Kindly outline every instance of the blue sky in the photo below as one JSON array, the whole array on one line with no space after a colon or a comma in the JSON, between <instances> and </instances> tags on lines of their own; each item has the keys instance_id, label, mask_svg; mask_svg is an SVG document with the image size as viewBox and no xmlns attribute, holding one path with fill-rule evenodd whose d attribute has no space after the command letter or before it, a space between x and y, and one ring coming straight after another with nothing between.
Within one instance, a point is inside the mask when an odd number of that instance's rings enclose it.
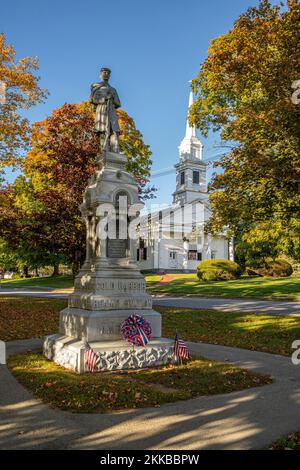
<instances>
[{"instance_id":1,"label":"blue sky","mask_svg":"<svg viewBox=\"0 0 300 470\"><path fill-rule=\"evenodd\" d=\"M178 146L184 134L188 97L188 81L196 75L205 57L207 48L211 39L229 30L238 16L250 6L258 5L258 0L116 0L111 1L97 0L42 0L16 0L1 4L0 31L5 32L8 42L14 44L18 57L31 55L39 57L41 84L51 92L45 104L41 104L28 111L27 116L32 122L44 119L55 108L67 103L76 103L88 98L91 83L98 80L100 66L107 66L112 69L111 84L117 88L123 107L133 118L153 152L153 172L172 167L178 160ZM175 172L161 177L154 177L152 181L159 189L156 202L169 203L175 187ZM206 140L200 137L205 146L204 160L215 154L219 151L214 147L219 141L217 136L212 135Z\"/></svg>"}]
</instances>

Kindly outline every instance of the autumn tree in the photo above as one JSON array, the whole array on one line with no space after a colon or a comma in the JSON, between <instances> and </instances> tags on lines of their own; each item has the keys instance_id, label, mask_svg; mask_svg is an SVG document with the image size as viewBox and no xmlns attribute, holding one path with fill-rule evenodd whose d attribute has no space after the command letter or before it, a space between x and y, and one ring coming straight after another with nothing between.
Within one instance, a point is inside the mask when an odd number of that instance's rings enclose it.
<instances>
[{"instance_id":1,"label":"autumn tree","mask_svg":"<svg viewBox=\"0 0 300 470\"><path fill-rule=\"evenodd\" d=\"M300 144L299 105L292 102L292 84L300 78L299 40L300 4L296 1L287 1L285 7L273 5L267 0L261 0L258 7L250 8L238 18L231 30L212 41L206 58L192 84L197 97L190 113L190 122L196 125L205 135L210 130L219 131L222 138L232 149L215 164L223 171L214 174L210 186L210 199L213 213L210 223L211 229L217 231L226 226L236 234L242 230L244 241L250 244L254 242L273 243L276 238L276 252L284 251L295 257L300 256L298 219L300 208L299 194Z\"/></svg>"},{"instance_id":2,"label":"autumn tree","mask_svg":"<svg viewBox=\"0 0 300 470\"><path fill-rule=\"evenodd\" d=\"M1 89L0 112L0 165L5 166L19 163L21 155L28 147L30 139L30 125L27 119L21 114L28 108L42 101L46 96L46 91L42 90L39 85L39 78L36 74L38 67L38 62L36 58L32 57L26 57L16 60L14 47L6 42L4 34L0 33L0 81Z\"/></svg>"},{"instance_id":3,"label":"autumn tree","mask_svg":"<svg viewBox=\"0 0 300 470\"><path fill-rule=\"evenodd\" d=\"M93 132L94 122L94 114L91 107L88 103L84 102L80 104L66 104L54 111L50 117L43 121L34 124L32 130L31 149L24 160L23 167L25 175L31 178L35 187L52 188L59 184L76 193L76 205L81 200L88 178L95 170L97 165L96 161L99 150L99 137ZM150 147L143 142L143 136L136 127L133 119L123 110L119 109L117 112L121 129L120 144L121 151L127 155L128 159L127 168L135 177L138 183L141 197L153 197L154 188L148 186L152 161Z\"/></svg>"}]
</instances>

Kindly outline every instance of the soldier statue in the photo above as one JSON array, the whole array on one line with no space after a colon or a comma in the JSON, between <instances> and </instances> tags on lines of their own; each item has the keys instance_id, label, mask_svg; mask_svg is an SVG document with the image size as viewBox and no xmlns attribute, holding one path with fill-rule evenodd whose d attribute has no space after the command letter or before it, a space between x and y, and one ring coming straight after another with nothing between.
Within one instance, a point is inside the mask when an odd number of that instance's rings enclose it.
<instances>
[{"instance_id":1,"label":"soldier statue","mask_svg":"<svg viewBox=\"0 0 300 470\"><path fill-rule=\"evenodd\" d=\"M110 86L108 82L110 77L111 71L109 68L101 68L100 74L101 82L92 84L91 87L91 95L89 100L94 106L96 112L95 125L94 130L100 137L100 151L112 151L116 153L120 153L119 142L119 135L120 131L116 109L120 107L121 105L116 89Z\"/></svg>"}]
</instances>

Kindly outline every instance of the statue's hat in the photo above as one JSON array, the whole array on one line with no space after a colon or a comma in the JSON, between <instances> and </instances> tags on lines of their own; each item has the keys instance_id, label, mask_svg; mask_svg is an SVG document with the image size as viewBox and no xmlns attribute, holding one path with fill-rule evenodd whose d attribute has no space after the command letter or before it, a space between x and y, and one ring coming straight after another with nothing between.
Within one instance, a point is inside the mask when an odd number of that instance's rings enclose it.
<instances>
[{"instance_id":1,"label":"statue's hat","mask_svg":"<svg viewBox=\"0 0 300 470\"><path fill-rule=\"evenodd\" d=\"M103 71L109 71L107 72L111 73L111 69L110 69L106 67L102 67L100 70L100 72Z\"/></svg>"}]
</instances>

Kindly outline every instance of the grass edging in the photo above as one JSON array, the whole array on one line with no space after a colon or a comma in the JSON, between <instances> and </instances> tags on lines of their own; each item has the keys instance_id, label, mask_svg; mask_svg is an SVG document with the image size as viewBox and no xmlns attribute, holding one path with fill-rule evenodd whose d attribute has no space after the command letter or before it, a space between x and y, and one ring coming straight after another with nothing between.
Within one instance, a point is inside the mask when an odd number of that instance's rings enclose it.
<instances>
[{"instance_id":1,"label":"grass edging","mask_svg":"<svg viewBox=\"0 0 300 470\"><path fill-rule=\"evenodd\" d=\"M193 358L185 365L174 365L139 371L121 371L79 375L63 368L45 358L41 352L18 353L8 359L8 367L17 380L34 394L34 396L41 399L52 407L74 412L96 413L147 407L158 407L164 404L195 398L200 396L227 393L264 385L272 383L271 376L258 374L229 364L225 364L201 358Z\"/></svg>"},{"instance_id":2,"label":"grass edging","mask_svg":"<svg viewBox=\"0 0 300 470\"><path fill-rule=\"evenodd\" d=\"M299 432L291 433L286 437L280 439L271 444L270 450L300 450L300 430Z\"/></svg>"}]
</instances>

